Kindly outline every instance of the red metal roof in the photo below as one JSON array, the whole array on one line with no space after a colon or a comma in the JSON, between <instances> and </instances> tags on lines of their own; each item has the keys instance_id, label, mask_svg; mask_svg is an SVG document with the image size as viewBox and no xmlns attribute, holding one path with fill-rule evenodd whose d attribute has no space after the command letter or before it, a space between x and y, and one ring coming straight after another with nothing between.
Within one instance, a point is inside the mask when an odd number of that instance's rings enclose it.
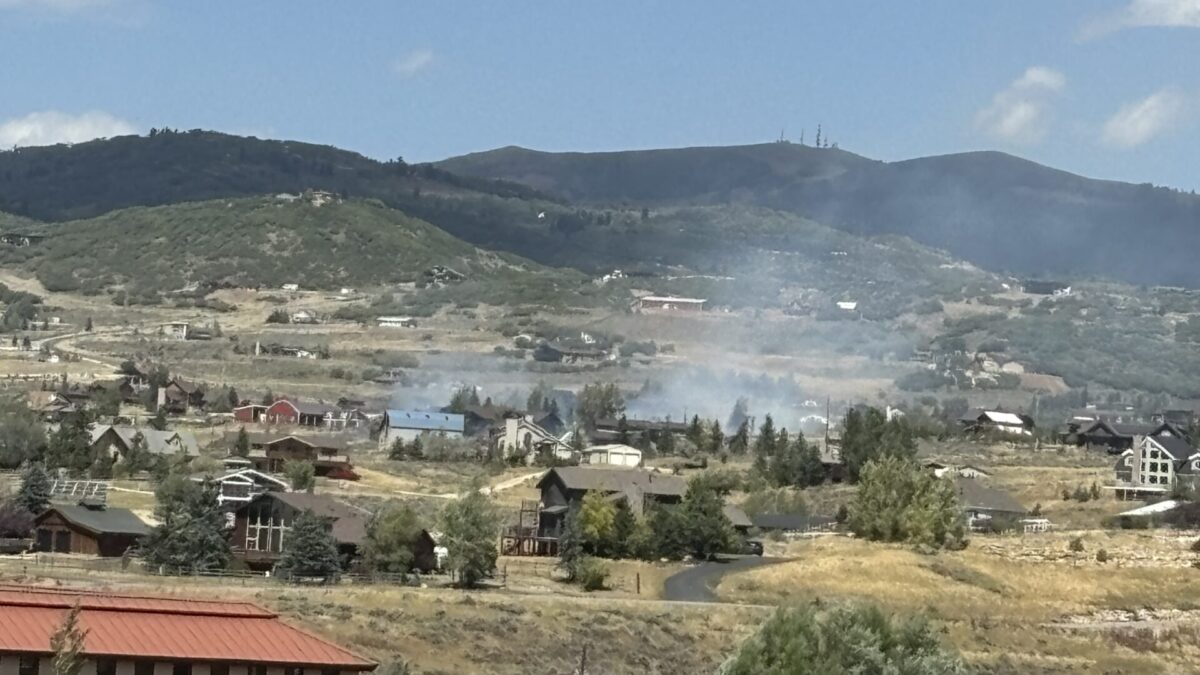
<instances>
[{"instance_id":1,"label":"red metal roof","mask_svg":"<svg viewBox=\"0 0 1200 675\"><path fill-rule=\"evenodd\" d=\"M88 631L83 652L89 656L150 658L158 660L232 662L335 668L343 670L374 670L375 663L327 641L281 622L276 614L251 603L115 595L66 589L0 585L0 652L50 653L49 640L71 606L80 605L80 626Z\"/></svg>"}]
</instances>

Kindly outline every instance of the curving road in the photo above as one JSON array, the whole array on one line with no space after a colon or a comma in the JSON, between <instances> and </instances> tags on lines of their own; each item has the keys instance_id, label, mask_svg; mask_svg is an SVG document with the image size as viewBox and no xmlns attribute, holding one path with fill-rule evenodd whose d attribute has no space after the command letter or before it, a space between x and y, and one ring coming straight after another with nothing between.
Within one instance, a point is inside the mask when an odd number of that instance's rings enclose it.
<instances>
[{"instance_id":1,"label":"curving road","mask_svg":"<svg viewBox=\"0 0 1200 675\"><path fill-rule=\"evenodd\" d=\"M686 602L720 602L714 590L725 575L755 568L789 561L789 558L775 558L752 556L742 556L701 563L667 578L664 583L663 600Z\"/></svg>"}]
</instances>

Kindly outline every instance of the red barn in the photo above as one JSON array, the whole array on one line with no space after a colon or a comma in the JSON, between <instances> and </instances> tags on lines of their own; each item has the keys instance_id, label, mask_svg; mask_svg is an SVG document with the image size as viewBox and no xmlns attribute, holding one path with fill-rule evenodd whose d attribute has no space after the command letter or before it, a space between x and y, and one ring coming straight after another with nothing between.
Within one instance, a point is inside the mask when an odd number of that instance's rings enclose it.
<instances>
[{"instance_id":1,"label":"red barn","mask_svg":"<svg viewBox=\"0 0 1200 675\"><path fill-rule=\"evenodd\" d=\"M233 415L235 420L245 423L257 423L262 421L270 406L259 404L249 403L233 409Z\"/></svg>"},{"instance_id":2,"label":"red barn","mask_svg":"<svg viewBox=\"0 0 1200 675\"><path fill-rule=\"evenodd\" d=\"M264 414L268 423L275 424L293 424L314 427L326 426L328 421L336 411L335 407L323 404L303 403L296 402L285 399L280 399L267 408Z\"/></svg>"}]
</instances>

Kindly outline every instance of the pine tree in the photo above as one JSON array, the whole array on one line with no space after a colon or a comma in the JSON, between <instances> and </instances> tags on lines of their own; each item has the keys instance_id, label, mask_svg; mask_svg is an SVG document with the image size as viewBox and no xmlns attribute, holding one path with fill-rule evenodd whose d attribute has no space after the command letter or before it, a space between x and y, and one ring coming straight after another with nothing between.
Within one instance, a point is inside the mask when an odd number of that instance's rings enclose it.
<instances>
[{"instance_id":1,"label":"pine tree","mask_svg":"<svg viewBox=\"0 0 1200 675\"><path fill-rule=\"evenodd\" d=\"M227 398L231 409L239 406L241 402L238 394L235 388L229 387L227 394Z\"/></svg>"},{"instance_id":2,"label":"pine tree","mask_svg":"<svg viewBox=\"0 0 1200 675\"><path fill-rule=\"evenodd\" d=\"M765 475L769 467L769 458L775 455L776 434L773 420L770 414L766 414L754 444L754 469L761 475Z\"/></svg>"},{"instance_id":3,"label":"pine tree","mask_svg":"<svg viewBox=\"0 0 1200 675\"><path fill-rule=\"evenodd\" d=\"M42 464L28 461L22 473L20 487L15 499L16 503L27 512L36 515L41 514L50 506L51 480Z\"/></svg>"},{"instance_id":4,"label":"pine tree","mask_svg":"<svg viewBox=\"0 0 1200 675\"><path fill-rule=\"evenodd\" d=\"M84 330L86 332L93 332L93 322L91 317L87 317Z\"/></svg>"},{"instance_id":5,"label":"pine tree","mask_svg":"<svg viewBox=\"0 0 1200 675\"><path fill-rule=\"evenodd\" d=\"M332 534L330 524L327 520L316 515L310 510L305 510L296 517L288 534L281 557L275 567L276 573L286 579L294 579L300 577L321 577L328 581L335 581L340 576L342 569L337 543Z\"/></svg>"},{"instance_id":6,"label":"pine tree","mask_svg":"<svg viewBox=\"0 0 1200 675\"><path fill-rule=\"evenodd\" d=\"M725 440L723 432L718 421L713 419L708 435L708 452L713 455L717 455L721 453L724 448Z\"/></svg>"},{"instance_id":7,"label":"pine tree","mask_svg":"<svg viewBox=\"0 0 1200 675\"><path fill-rule=\"evenodd\" d=\"M388 456L389 459L395 461L400 461L406 459L407 449L406 445L403 439L398 437L393 442L389 449Z\"/></svg>"},{"instance_id":8,"label":"pine tree","mask_svg":"<svg viewBox=\"0 0 1200 675\"><path fill-rule=\"evenodd\" d=\"M156 493L156 516L160 522L142 542L143 556L149 568L159 568L168 573L181 574L219 570L227 567L232 556L225 526L225 516L217 501L218 489L215 483L207 480L199 484L183 476L171 475L161 482Z\"/></svg>"},{"instance_id":9,"label":"pine tree","mask_svg":"<svg viewBox=\"0 0 1200 675\"><path fill-rule=\"evenodd\" d=\"M232 451L232 456L244 458L248 457L250 449L250 441L249 436L244 426L239 429Z\"/></svg>"},{"instance_id":10,"label":"pine tree","mask_svg":"<svg viewBox=\"0 0 1200 675\"><path fill-rule=\"evenodd\" d=\"M567 573L567 581L574 582L578 576L578 565L585 555L580 534L580 508L576 505L572 505L569 509L564 520L563 528L560 534L558 542L559 558L559 567Z\"/></svg>"},{"instance_id":11,"label":"pine tree","mask_svg":"<svg viewBox=\"0 0 1200 675\"><path fill-rule=\"evenodd\" d=\"M617 431L618 435L617 442L623 444L628 445L630 442L630 438L628 421L626 415L622 414L619 418L617 424Z\"/></svg>"},{"instance_id":12,"label":"pine tree","mask_svg":"<svg viewBox=\"0 0 1200 675\"><path fill-rule=\"evenodd\" d=\"M419 436L415 436L407 448L408 457L413 460L422 460L424 457L424 450Z\"/></svg>"},{"instance_id":13,"label":"pine tree","mask_svg":"<svg viewBox=\"0 0 1200 675\"><path fill-rule=\"evenodd\" d=\"M728 447L731 454L738 455L744 455L749 451L750 437L749 419L743 419L740 425L737 425L737 432L728 440Z\"/></svg>"},{"instance_id":14,"label":"pine tree","mask_svg":"<svg viewBox=\"0 0 1200 675\"><path fill-rule=\"evenodd\" d=\"M608 555L614 558L622 558L630 556L631 550L630 541L634 534L637 524L636 518L626 502L621 500L616 506L616 511L613 523L613 530Z\"/></svg>"},{"instance_id":15,"label":"pine tree","mask_svg":"<svg viewBox=\"0 0 1200 675\"><path fill-rule=\"evenodd\" d=\"M698 415L694 415L686 431L686 437L697 450L703 449L704 441L705 432L701 421Z\"/></svg>"},{"instance_id":16,"label":"pine tree","mask_svg":"<svg viewBox=\"0 0 1200 675\"><path fill-rule=\"evenodd\" d=\"M80 606L76 604L67 613L63 621L52 635L50 641L50 647L53 653L51 668L53 675L79 675L85 663L83 651L88 631L81 629L79 625Z\"/></svg>"},{"instance_id":17,"label":"pine tree","mask_svg":"<svg viewBox=\"0 0 1200 675\"><path fill-rule=\"evenodd\" d=\"M664 429L657 434L656 453L661 456L672 456L675 452L675 438L674 432L669 429Z\"/></svg>"}]
</instances>

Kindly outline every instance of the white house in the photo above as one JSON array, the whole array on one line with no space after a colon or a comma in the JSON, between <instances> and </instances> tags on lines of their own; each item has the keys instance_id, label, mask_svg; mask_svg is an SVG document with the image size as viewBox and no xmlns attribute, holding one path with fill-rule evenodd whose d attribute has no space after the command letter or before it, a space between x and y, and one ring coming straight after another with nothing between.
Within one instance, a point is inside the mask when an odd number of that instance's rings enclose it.
<instances>
[{"instance_id":1,"label":"white house","mask_svg":"<svg viewBox=\"0 0 1200 675\"><path fill-rule=\"evenodd\" d=\"M378 440L381 449L387 449L398 439L408 442L423 435L436 434L452 437L463 437L465 427L464 415L452 413L411 411L395 409L389 409L384 412Z\"/></svg>"},{"instance_id":2,"label":"white house","mask_svg":"<svg viewBox=\"0 0 1200 675\"><path fill-rule=\"evenodd\" d=\"M846 311L856 311L858 303L855 301L837 301L836 306L840 309Z\"/></svg>"},{"instance_id":3,"label":"white house","mask_svg":"<svg viewBox=\"0 0 1200 675\"><path fill-rule=\"evenodd\" d=\"M286 283L281 286L282 290L290 292L294 292L299 291L299 285L295 283Z\"/></svg>"},{"instance_id":4,"label":"white house","mask_svg":"<svg viewBox=\"0 0 1200 675\"><path fill-rule=\"evenodd\" d=\"M497 442L505 457L525 453L527 461L531 461L536 453L544 448L549 448L556 458L563 460L571 459L571 450L567 444L527 417L511 416L505 418L503 432Z\"/></svg>"},{"instance_id":5,"label":"white house","mask_svg":"<svg viewBox=\"0 0 1200 675\"><path fill-rule=\"evenodd\" d=\"M376 318L376 322L379 327L392 328L413 328L417 327L417 322L414 317L402 316L381 316Z\"/></svg>"},{"instance_id":6,"label":"white house","mask_svg":"<svg viewBox=\"0 0 1200 675\"><path fill-rule=\"evenodd\" d=\"M172 321L161 325L160 330L164 336L181 340L186 340L188 336L190 324L186 321Z\"/></svg>"},{"instance_id":7,"label":"white house","mask_svg":"<svg viewBox=\"0 0 1200 675\"><path fill-rule=\"evenodd\" d=\"M582 451L581 463L585 464L636 467L641 465L643 459L641 450L627 445L619 444L609 444L590 447Z\"/></svg>"}]
</instances>

